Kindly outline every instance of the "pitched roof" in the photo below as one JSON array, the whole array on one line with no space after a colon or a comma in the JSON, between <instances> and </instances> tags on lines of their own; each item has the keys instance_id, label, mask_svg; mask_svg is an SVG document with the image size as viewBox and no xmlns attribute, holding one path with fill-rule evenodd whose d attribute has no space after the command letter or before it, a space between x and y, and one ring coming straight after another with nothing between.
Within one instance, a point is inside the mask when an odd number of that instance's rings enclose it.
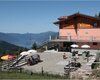
<instances>
[{"instance_id":1,"label":"pitched roof","mask_svg":"<svg viewBox=\"0 0 100 80\"><path fill-rule=\"evenodd\" d=\"M62 16L57 19L60 21L54 22L54 24L58 24L59 22L63 22L62 21L71 19L75 17L83 17L95 20L99 20L100 22L100 19L99 19L95 17L83 14L82 14L78 12L78 13L73 14L68 16Z\"/></svg>"}]
</instances>

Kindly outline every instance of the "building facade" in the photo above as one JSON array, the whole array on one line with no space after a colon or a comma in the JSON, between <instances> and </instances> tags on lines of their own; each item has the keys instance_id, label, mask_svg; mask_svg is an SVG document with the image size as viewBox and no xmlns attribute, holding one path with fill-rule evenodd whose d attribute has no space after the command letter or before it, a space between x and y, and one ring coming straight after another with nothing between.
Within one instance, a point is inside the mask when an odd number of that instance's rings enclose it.
<instances>
[{"instance_id":1,"label":"building facade","mask_svg":"<svg viewBox=\"0 0 100 80\"><path fill-rule=\"evenodd\" d=\"M57 19L59 20L53 23L59 27L59 37L55 39L51 39L52 42L59 42L59 46L61 50L63 48L68 49L68 46L69 48L71 44L75 43L79 45L79 48L81 48L81 44L82 45L86 44L90 46L91 49L100 49L100 19L90 16L78 13L75 13L75 14L68 16L63 16Z\"/></svg>"}]
</instances>

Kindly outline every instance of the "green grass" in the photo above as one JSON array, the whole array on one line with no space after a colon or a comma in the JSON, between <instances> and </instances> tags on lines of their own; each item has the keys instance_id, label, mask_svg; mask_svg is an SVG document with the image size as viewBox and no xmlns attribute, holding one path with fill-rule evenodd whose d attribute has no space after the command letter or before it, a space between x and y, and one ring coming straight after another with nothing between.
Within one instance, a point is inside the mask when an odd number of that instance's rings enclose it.
<instances>
[{"instance_id":1,"label":"green grass","mask_svg":"<svg viewBox=\"0 0 100 80\"><path fill-rule=\"evenodd\" d=\"M17 72L0 72L0 80L3 79L34 79L35 80L35 79L39 80L37 79L42 80L40 79L45 80L43 79L47 80L51 79L49 80L53 79L52 80L58 79L56 80L67 79L67 77L66 76L54 75L46 73L43 74L39 73L31 73L33 74L24 72L21 73Z\"/></svg>"}]
</instances>

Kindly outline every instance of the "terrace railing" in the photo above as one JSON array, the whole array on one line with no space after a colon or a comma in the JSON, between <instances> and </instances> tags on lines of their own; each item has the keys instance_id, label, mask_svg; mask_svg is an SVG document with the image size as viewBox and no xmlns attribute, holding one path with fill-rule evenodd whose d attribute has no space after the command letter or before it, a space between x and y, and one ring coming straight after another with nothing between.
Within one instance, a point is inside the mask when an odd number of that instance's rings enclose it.
<instances>
[{"instance_id":1,"label":"terrace railing","mask_svg":"<svg viewBox=\"0 0 100 80\"><path fill-rule=\"evenodd\" d=\"M95 42L100 41L100 36L58 36L60 37L56 36L55 38L50 37L51 42L52 41L55 40L59 40L60 42L60 40L73 41L87 41L92 42L95 41L93 42L97 41Z\"/></svg>"}]
</instances>

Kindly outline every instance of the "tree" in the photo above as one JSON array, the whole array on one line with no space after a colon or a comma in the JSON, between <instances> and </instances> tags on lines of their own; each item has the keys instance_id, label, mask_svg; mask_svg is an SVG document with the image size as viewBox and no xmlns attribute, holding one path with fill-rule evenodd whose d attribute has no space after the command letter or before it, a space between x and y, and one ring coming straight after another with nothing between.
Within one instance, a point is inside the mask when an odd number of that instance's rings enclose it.
<instances>
[{"instance_id":1,"label":"tree","mask_svg":"<svg viewBox=\"0 0 100 80\"><path fill-rule=\"evenodd\" d=\"M99 15L95 14L95 17L98 18L98 16Z\"/></svg>"},{"instance_id":2,"label":"tree","mask_svg":"<svg viewBox=\"0 0 100 80\"><path fill-rule=\"evenodd\" d=\"M37 49L37 45L35 41L32 46L33 47L31 48L36 50Z\"/></svg>"},{"instance_id":3,"label":"tree","mask_svg":"<svg viewBox=\"0 0 100 80\"><path fill-rule=\"evenodd\" d=\"M95 14L95 17L99 19L100 19L100 12L97 14Z\"/></svg>"},{"instance_id":4,"label":"tree","mask_svg":"<svg viewBox=\"0 0 100 80\"><path fill-rule=\"evenodd\" d=\"M100 13L99 11L98 17L100 20Z\"/></svg>"}]
</instances>

